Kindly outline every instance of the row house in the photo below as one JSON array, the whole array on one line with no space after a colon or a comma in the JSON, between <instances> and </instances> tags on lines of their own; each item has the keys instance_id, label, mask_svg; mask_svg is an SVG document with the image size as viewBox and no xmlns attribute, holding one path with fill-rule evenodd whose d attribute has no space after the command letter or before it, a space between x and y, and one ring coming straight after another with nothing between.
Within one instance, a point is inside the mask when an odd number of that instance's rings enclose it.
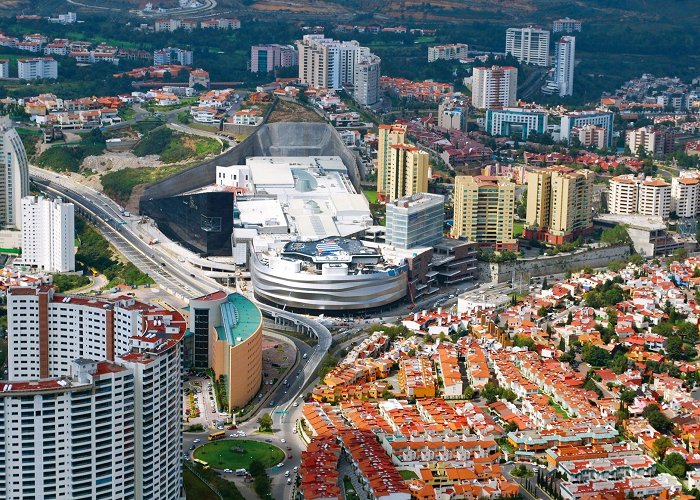
<instances>
[{"instance_id":1,"label":"row house","mask_svg":"<svg viewBox=\"0 0 700 500\"><path fill-rule=\"evenodd\" d=\"M570 461L560 461L557 469L563 476L565 480L574 483L585 483L594 480L604 480L617 481L629 477L650 477L656 474L656 462L648 456L640 453L635 455L628 455L617 457L596 458Z\"/></svg>"}]
</instances>

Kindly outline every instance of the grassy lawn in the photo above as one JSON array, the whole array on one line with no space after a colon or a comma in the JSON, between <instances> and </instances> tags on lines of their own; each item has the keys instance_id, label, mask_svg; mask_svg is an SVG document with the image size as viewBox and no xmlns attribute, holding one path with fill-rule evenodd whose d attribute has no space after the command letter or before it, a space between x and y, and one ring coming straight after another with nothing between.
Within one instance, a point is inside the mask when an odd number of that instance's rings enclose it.
<instances>
[{"instance_id":1,"label":"grassy lawn","mask_svg":"<svg viewBox=\"0 0 700 500\"><path fill-rule=\"evenodd\" d=\"M418 478L417 474L413 471L409 470L400 470L399 472L402 478L406 480L417 479L419 479Z\"/></svg>"},{"instance_id":2,"label":"grassy lawn","mask_svg":"<svg viewBox=\"0 0 700 500\"><path fill-rule=\"evenodd\" d=\"M377 191L375 190L363 190L363 192L369 203L377 203Z\"/></svg>"},{"instance_id":3,"label":"grassy lawn","mask_svg":"<svg viewBox=\"0 0 700 500\"><path fill-rule=\"evenodd\" d=\"M279 448L270 444L256 441L246 440L222 440L210 443L196 449L194 453L195 458L206 461L212 467L220 469L228 468L233 469L244 468L248 469L251 461L256 460L260 461L266 468L271 467L283 460L285 456L284 452ZM240 448L243 452L233 449Z\"/></svg>"},{"instance_id":4,"label":"grassy lawn","mask_svg":"<svg viewBox=\"0 0 700 500\"><path fill-rule=\"evenodd\" d=\"M565 410L550 397L549 400L549 404L554 407L554 410L565 419L569 419L569 416Z\"/></svg>"},{"instance_id":5,"label":"grassy lawn","mask_svg":"<svg viewBox=\"0 0 700 500\"><path fill-rule=\"evenodd\" d=\"M203 482L193 473L188 468L183 468L183 480L187 499L188 498L200 500L218 500L218 496Z\"/></svg>"},{"instance_id":6,"label":"grassy lawn","mask_svg":"<svg viewBox=\"0 0 700 500\"><path fill-rule=\"evenodd\" d=\"M516 238L521 236L523 231L524 223L522 222L514 222L513 227L513 237Z\"/></svg>"}]
</instances>

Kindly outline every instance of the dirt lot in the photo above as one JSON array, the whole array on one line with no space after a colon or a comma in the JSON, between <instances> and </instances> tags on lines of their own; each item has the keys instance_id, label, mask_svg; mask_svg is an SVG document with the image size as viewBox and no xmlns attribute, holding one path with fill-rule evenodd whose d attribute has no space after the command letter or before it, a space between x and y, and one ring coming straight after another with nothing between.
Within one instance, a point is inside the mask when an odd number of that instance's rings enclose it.
<instances>
[{"instance_id":1,"label":"dirt lot","mask_svg":"<svg viewBox=\"0 0 700 500\"><path fill-rule=\"evenodd\" d=\"M299 104L281 100L277 104L274 110L270 115L267 123L286 122L323 122L324 120L317 114L313 111Z\"/></svg>"}]
</instances>

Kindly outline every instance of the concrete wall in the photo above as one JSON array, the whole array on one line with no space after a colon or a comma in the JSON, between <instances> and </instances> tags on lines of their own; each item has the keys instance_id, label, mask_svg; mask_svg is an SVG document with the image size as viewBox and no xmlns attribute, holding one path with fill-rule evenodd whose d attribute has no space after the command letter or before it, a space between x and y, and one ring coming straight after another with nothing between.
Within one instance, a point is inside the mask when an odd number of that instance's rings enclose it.
<instances>
[{"instance_id":1,"label":"concrete wall","mask_svg":"<svg viewBox=\"0 0 700 500\"><path fill-rule=\"evenodd\" d=\"M527 276L534 277L579 270L587 266L594 267L604 267L613 261L620 261L628 259L630 255L629 245L609 247L578 251L574 253L561 254L553 256L543 256L535 258L499 263L478 262L478 280L484 282L505 282L511 280L515 271L515 279L527 279Z\"/></svg>"}]
</instances>

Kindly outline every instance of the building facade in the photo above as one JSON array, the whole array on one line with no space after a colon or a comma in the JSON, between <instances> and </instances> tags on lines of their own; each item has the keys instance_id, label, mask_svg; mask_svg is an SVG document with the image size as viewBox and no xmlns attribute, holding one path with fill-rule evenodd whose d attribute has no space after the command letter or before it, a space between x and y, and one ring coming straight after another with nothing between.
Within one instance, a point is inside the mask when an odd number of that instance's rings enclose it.
<instances>
[{"instance_id":1,"label":"building facade","mask_svg":"<svg viewBox=\"0 0 700 500\"><path fill-rule=\"evenodd\" d=\"M530 110L519 108L507 108L500 110L487 109L486 120L486 132L495 136L511 136L519 132L522 140L527 140L530 133L534 131L541 134L547 132L547 113L542 111Z\"/></svg>"},{"instance_id":2,"label":"building facade","mask_svg":"<svg viewBox=\"0 0 700 500\"><path fill-rule=\"evenodd\" d=\"M444 212L444 196L435 194L418 193L411 196L407 196L393 201L386 204L386 243L399 248L406 249L417 247L433 247L441 241L443 236Z\"/></svg>"},{"instance_id":3,"label":"building facade","mask_svg":"<svg viewBox=\"0 0 700 500\"><path fill-rule=\"evenodd\" d=\"M608 149L608 133L605 128L591 124L571 129L570 139L574 144L576 140L581 146L588 147L594 147L598 149Z\"/></svg>"},{"instance_id":4,"label":"building facade","mask_svg":"<svg viewBox=\"0 0 700 500\"><path fill-rule=\"evenodd\" d=\"M9 60L7 59L0 59L0 78L5 79L9 78Z\"/></svg>"},{"instance_id":5,"label":"building facade","mask_svg":"<svg viewBox=\"0 0 700 500\"><path fill-rule=\"evenodd\" d=\"M338 41L324 37L323 35L312 34L304 35L303 39L297 42L299 69L299 79L301 83L314 88L332 89L336 90L340 89L346 84L354 84L355 72L355 66L369 57L371 53L367 47L363 47L356 41Z\"/></svg>"},{"instance_id":6,"label":"building facade","mask_svg":"<svg viewBox=\"0 0 700 500\"><path fill-rule=\"evenodd\" d=\"M42 58L20 59L17 60L18 72L18 78L21 80L48 79L56 79L58 65L55 59L48 57L44 57Z\"/></svg>"},{"instance_id":7,"label":"building facade","mask_svg":"<svg viewBox=\"0 0 700 500\"><path fill-rule=\"evenodd\" d=\"M153 62L154 66L177 64L185 66L189 66L193 64L193 55L192 51L173 47L169 47L154 51L153 58Z\"/></svg>"},{"instance_id":8,"label":"building facade","mask_svg":"<svg viewBox=\"0 0 700 500\"><path fill-rule=\"evenodd\" d=\"M12 287L7 292L8 316L8 381L0 382L0 439L4 452L0 458L0 497L9 499L38 498L48 499L149 498L178 499L181 494L182 413L181 342L186 324L179 313L139 303L130 297L108 300L56 294L50 285L36 288Z\"/></svg>"},{"instance_id":9,"label":"building facade","mask_svg":"<svg viewBox=\"0 0 700 500\"><path fill-rule=\"evenodd\" d=\"M525 28L508 28L506 32L506 54L514 56L519 62L539 66L549 66L549 49L550 33L549 31L531 27Z\"/></svg>"},{"instance_id":10,"label":"building facade","mask_svg":"<svg viewBox=\"0 0 700 500\"><path fill-rule=\"evenodd\" d=\"M41 197L28 196L22 199L22 264L31 266L49 272L68 272L75 271L75 251L74 206L70 203L64 203L59 199L51 200Z\"/></svg>"},{"instance_id":11,"label":"building facade","mask_svg":"<svg viewBox=\"0 0 700 500\"><path fill-rule=\"evenodd\" d=\"M581 32L582 28L582 21L575 19L568 18L558 19L553 22L553 32L558 33L562 32L565 33Z\"/></svg>"},{"instance_id":12,"label":"building facade","mask_svg":"<svg viewBox=\"0 0 700 500\"><path fill-rule=\"evenodd\" d=\"M265 72L270 72L277 68L284 68L298 65L297 49L291 45L267 44L269 45L255 45L251 47L251 64L250 69L252 73Z\"/></svg>"},{"instance_id":13,"label":"building facade","mask_svg":"<svg viewBox=\"0 0 700 500\"><path fill-rule=\"evenodd\" d=\"M379 125L378 130L377 174L377 192L379 197L383 198L387 191L388 175L390 168L391 150L391 146L405 143L406 125L396 123L392 125Z\"/></svg>"},{"instance_id":14,"label":"building facade","mask_svg":"<svg viewBox=\"0 0 700 500\"><path fill-rule=\"evenodd\" d=\"M633 175L629 174L614 177L610 180L609 189L609 194L608 211L612 214L637 214L639 189L639 180Z\"/></svg>"},{"instance_id":15,"label":"building facade","mask_svg":"<svg viewBox=\"0 0 700 500\"><path fill-rule=\"evenodd\" d=\"M641 215L662 217L664 219L668 219L671 209L671 185L660 178L647 178L639 184L639 192L638 213Z\"/></svg>"},{"instance_id":16,"label":"building facade","mask_svg":"<svg viewBox=\"0 0 700 500\"><path fill-rule=\"evenodd\" d=\"M515 203L515 184L505 178L499 177L477 176L457 176L455 180L454 199L454 221L452 236L456 238L461 238L500 250L514 250L518 247L513 235L513 226Z\"/></svg>"},{"instance_id":17,"label":"building facade","mask_svg":"<svg viewBox=\"0 0 700 500\"><path fill-rule=\"evenodd\" d=\"M610 112L588 111L573 112L562 115L561 122L560 136L571 143L574 129L590 125L604 128L606 132L606 148L612 148L613 130L613 123L614 115Z\"/></svg>"},{"instance_id":18,"label":"building facade","mask_svg":"<svg viewBox=\"0 0 700 500\"><path fill-rule=\"evenodd\" d=\"M403 143L390 146L386 189L384 193L386 201L392 201L406 196L410 196L419 193L424 193L428 191L429 164L429 154L415 146Z\"/></svg>"},{"instance_id":19,"label":"building facade","mask_svg":"<svg viewBox=\"0 0 700 500\"><path fill-rule=\"evenodd\" d=\"M452 44L428 47L428 62L433 62L437 60L454 60L467 59L468 55L468 45L459 43L455 44Z\"/></svg>"},{"instance_id":20,"label":"building facade","mask_svg":"<svg viewBox=\"0 0 700 500\"><path fill-rule=\"evenodd\" d=\"M472 105L479 109L498 109L512 107L516 105L517 83L517 68L510 66L494 66L490 67L476 67L473 69L472 86Z\"/></svg>"},{"instance_id":21,"label":"building facade","mask_svg":"<svg viewBox=\"0 0 700 500\"><path fill-rule=\"evenodd\" d=\"M573 95L575 60L575 37L571 36L563 36L556 44L554 78L555 83L558 90L558 95L562 97Z\"/></svg>"},{"instance_id":22,"label":"building facade","mask_svg":"<svg viewBox=\"0 0 700 500\"><path fill-rule=\"evenodd\" d=\"M376 104L379 100L379 85L381 73L381 59L377 56L371 54L364 57L354 65L353 94L354 98L357 103L364 106L370 106Z\"/></svg>"},{"instance_id":23,"label":"building facade","mask_svg":"<svg viewBox=\"0 0 700 500\"><path fill-rule=\"evenodd\" d=\"M0 134L2 134L0 156L0 229L22 229L22 198L29 195L29 180L28 161L22 141L12 124L10 117L0 117Z\"/></svg>"},{"instance_id":24,"label":"building facade","mask_svg":"<svg viewBox=\"0 0 700 500\"><path fill-rule=\"evenodd\" d=\"M627 131L626 140L626 145L633 154L643 151L646 155L659 156L670 153L673 148L673 137L670 133L656 129L652 126L647 126Z\"/></svg>"},{"instance_id":25,"label":"building facade","mask_svg":"<svg viewBox=\"0 0 700 500\"><path fill-rule=\"evenodd\" d=\"M536 239L555 245L570 241L580 236L588 234L593 230L591 203L591 196L594 174L588 170L576 171L566 167L553 167L546 169L527 171L526 176L528 190L526 222L522 235L528 239Z\"/></svg>"},{"instance_id":26,"label":"building facade","mask_svg":"<svg viewBox=\"0 0 700 500\"><path fill-rule=\"evenodd\" d=\"M676 212L676 215L681 218L696 217L700 210L700 177L695 171L681 171L679 177L672 177L671 188L671 210Z\"/></svg>"}]
</instances>

